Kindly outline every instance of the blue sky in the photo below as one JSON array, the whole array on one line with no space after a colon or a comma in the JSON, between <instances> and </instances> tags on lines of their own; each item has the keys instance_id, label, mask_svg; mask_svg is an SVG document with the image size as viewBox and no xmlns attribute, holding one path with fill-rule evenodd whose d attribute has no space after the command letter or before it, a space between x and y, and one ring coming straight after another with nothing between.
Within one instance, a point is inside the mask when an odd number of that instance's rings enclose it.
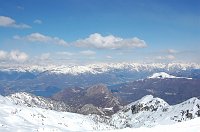
<instances>
[{"instance_id":1,"label":"blue sky","mask_svg":"<svg viewBox=\"0 0 200 132\"><path fill-rule=\"evenodd\" d=\"M101 62L120 62L124 61L141 62L193 62L200 63L200 0L122 0L37 0L0 0L0 63L14 62L17 63L43 62L65 64L77 64Z\"/></svg>"}]
</instances>

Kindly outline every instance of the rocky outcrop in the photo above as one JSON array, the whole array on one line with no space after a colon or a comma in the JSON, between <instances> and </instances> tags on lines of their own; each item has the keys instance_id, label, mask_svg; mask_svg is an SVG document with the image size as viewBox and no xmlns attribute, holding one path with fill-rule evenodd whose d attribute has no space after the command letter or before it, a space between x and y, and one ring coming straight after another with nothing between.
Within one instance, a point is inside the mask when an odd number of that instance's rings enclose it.
<instances>
[{"instance_id":1,"label":"rocky outcrop","mask_svg":"<svg viewBox=\"0 0 200 132\"><path fill-rule=\"evenodd\" d=\"M112 94L106 85L100 84L99 85L95 85L91 87L85 89L77 88L71 88L65 89L60 92L59 92L53 96L53 99L60 101L64 101L67 104L76 109L78 113L82 113L83 107L85 110L86 106L90 109L95 107L96 111L98 109L102 111L104 112L96 112L101 115L101 114L110 115L116 112L120 109L120 102L118 98L112 95ZM90 111L92 112L87 111L86 113L84 110L83 114L91 114L94 112Z\"/></svg>"}]
</instances>

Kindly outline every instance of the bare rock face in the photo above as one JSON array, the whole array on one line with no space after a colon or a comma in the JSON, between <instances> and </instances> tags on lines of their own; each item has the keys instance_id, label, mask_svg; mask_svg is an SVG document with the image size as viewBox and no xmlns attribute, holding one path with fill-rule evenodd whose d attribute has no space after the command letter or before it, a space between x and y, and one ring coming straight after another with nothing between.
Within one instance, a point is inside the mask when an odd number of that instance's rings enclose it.
<instances>
[{"instance_id":1,"label":"bare rock face","mask_svg":"<svg viewBox=\"0 0 200 132\"><path fill-rule=\"evenodd\" d=\"M77 88L68 88L63 90L59 92L53 96L53 99L64 102L70 106L76 109L76 112L84 114L88 114L97 113L101 115L104 114L106 115L110 115L114 113L120 109L120 102L118 98L112 95L112 94L106 85L100 84L99 85L95 85L91 87L85 89ZM87 112L85 111L86 107L87 109L91 109L91 111L87 110ZM98 111L99 110L103 111L103 113Z\"/></svg>"},{"instance_id":2,"label":"bare rock face","mask_svg":"<svg viewBox=\"0 0 200 132\"><path fill-rule=\"evenodd\" d=\"M105 95L109 95L110 93L110 92L106 86L102 84L98 85L95 85L91 87L89 87L86 91L86 96L94 96L102 94Z\"/></svg>"}]
</instances>

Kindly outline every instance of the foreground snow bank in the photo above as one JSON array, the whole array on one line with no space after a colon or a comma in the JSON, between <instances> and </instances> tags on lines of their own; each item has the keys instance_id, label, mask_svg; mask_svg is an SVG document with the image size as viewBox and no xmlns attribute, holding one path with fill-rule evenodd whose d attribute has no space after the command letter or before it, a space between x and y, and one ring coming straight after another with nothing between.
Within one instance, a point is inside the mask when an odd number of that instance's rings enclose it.
<instances>
[{"instance_id":1,"label":"foreground snow bank","mask_svg":"<svg viewBox=\"0 0 200 132\"><path fill-rule=\"evenodd\" d=\"M38 108L36 108L21 106L16 105L9 101L7 98L0 95L0 132L14 132L18 131L29 132L35 132L39 131L43 132L43 131L47 132L54 131L54 132L61 131L63 132L68 131L86 131L103 130L107 130L113 128L105 124L93 121L91 117L89 116L66 112L60 112Z\"/></svg>"},{"instance_id":2,"label":"foreground snow bank","mask_svg":"<svg viewBox=\"0 0 200 132\"><path fill-rule=\"evenodd\" d=\"M158 125L154 127L150 128L145 127L135 128L128 128L115 130L105 131L103 132L162 132L160 131L165 132L200 132L200 118L196 118L185 122L178 123L170 125Z\"/></svg>"}]
</instances>

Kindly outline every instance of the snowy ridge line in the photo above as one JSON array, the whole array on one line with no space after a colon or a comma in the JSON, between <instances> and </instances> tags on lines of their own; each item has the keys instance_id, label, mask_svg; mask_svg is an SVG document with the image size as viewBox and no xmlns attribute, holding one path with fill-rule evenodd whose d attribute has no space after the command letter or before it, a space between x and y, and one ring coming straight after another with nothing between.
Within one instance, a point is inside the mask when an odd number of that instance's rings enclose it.
<instances>
[{"instance_id":1,"label":"snowy ridge line","mask_svg":"<svg viewBox=\"0 0 200 132\"><path fill-rule=\"evenodd\" d=\"M16 66L8 65L0 65L0 71L8 71L27 72L48 72L58 74L71 74L75 75L85 73L97 74L115 70L125 69L129 70L138 71L146 70L150 71L154 69L163 69L167 70L176 69L184 70L191 69L200 69L200 64L190 63L167 63L169 64L159 63L144 64L140 63L98 63L98 64L78 65L74 66L60 65L50 65L46 66L38 65L20 65Z\"/></svg>"},{"instance_id":2,"label":"snowy ridge line","mask_svg":"<svg viewBox=\"0 0 200 132\"><path fill-rule=\"evenodd\" d=\"M182 77L178 77L171 75L168 74L164 72L158 72L160 73L155 73L151 76L147 78L152 79L158 78L160 79L171 78L180 78L187 79L191 79L193 78Z\"/></svg>"},{"instance_id":3,"label":"snowy ridge line","mask_svg":"<svg viewBox=\"0 0 200 132\"><path fill-rule=\"evenodd\" d=\"M175 105L170 105L162 99L153 97L152 95L149 95L145 96L141 99L130 104L126 106L121 110L112 116L111 120L110 121L111 125L112 125L120 129L126 128L127 126L132 128L145 127L154 127L158 125L167 125L176 123L180 122L184 122L195 118L200 118L200 101L198 98L194 97L187 100L179 104Z\"/></svg>"}]
</instances>

